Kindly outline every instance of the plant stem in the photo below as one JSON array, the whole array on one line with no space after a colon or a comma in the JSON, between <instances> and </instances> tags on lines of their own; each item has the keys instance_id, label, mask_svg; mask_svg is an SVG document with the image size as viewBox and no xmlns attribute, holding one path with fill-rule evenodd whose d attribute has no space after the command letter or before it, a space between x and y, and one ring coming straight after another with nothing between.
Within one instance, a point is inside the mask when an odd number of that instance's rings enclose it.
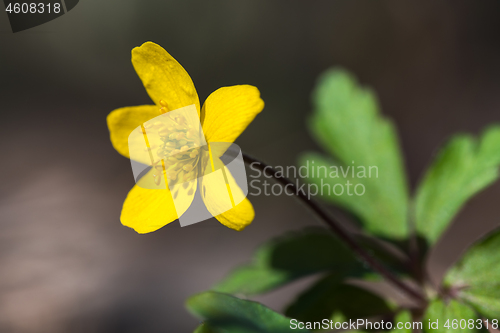
<instances>
[{"instance_id":1,"label":"plant stem","mask_svg":"<svg viewBox=\"0 0 500 333\"><path fill-rule=\"evenodd\" d=\"M355 239L351 234L346 231L341 226L338 221L329 216L330 215L314 201L307 197L303 191L299 191L297 187L291 180L282 176L277 170L266 164L244 153L243 158L246 164L255 166L265 174L272 177L278 182L291 188L291 191L303 202L318 215L339 238L355 253L388 281L412 298L424 303L427 302L423 295L402 281L387 268L377 259L367 252Z\"/></svg>"}]
</instances>

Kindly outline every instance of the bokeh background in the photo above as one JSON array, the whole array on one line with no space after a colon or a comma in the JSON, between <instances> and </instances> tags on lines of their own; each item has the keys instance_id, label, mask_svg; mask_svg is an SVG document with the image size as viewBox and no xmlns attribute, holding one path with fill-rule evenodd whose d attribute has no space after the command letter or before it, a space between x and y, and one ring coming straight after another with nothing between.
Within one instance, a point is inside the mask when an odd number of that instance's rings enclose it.
<instances>
[{"instance_id":1,"label":"bokeh background","mask_svg":"<svg viewBox=\"0 0 500 333\"><path fill-rule=\"evenodd\" d=\"M251 197L258 215L252 225L240 233L227 229L214 220L182 228L175 222L153 234L139 235L119 223L120 206L133 183L130 163L111 148L105 118L114 108L151 103L130 62L130 49L150 40L164 46L191 74L202 100L220 86L247 83L259 87L267 106L237 142L244 150L274 165L292 165L301 151L318 149L308 134L305 124L310 108L310 94L319 73L332 66L343 66L377 91L384 114L397 124L412 186L417 182L438 148L453 132L464 131L476 133L488 124L500 120L500 2L493 0L446 1L298 0L163 0L81 0L76 8L59 19L30 30L12 35L5 12L0 14L0 173L0 331L5 333L72 332L191 332L199 322L183 308L186 297L208 288L237 264L245 262L260 243L283 232L320 223L291 197ZM495 185L471 201L430 258L430 268L437 277L471 240L498 223L499 185ZM292 298L304 281L257 299L278 310Z\"/></svg>"}]
</instances>

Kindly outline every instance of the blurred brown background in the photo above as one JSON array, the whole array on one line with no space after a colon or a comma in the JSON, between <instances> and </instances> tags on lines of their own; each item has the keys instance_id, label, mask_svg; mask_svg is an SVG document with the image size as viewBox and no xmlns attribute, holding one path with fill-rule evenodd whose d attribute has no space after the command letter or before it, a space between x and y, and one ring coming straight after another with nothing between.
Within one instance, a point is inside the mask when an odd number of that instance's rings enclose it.
<instances>
[{"instance_id":1,"label":"blurred brown background","mask_svg":"<svg viewBox=\"0 0 500 333\"><path fill-rule=\"evenodd\" d=\"M120 225L119 216L123 201L133 182L129 161L116 153L110 144L105 119L114 108L151 103L130 62L130 49L150 40L164 46L191 74L202 100L218 87L242 83L257 85L267 106L237 142L244 150L274 165L292 165L300 152L317 148L309 137L304 124L310 108L309 96L317 75L330 66L344 66L378 92L384 113L397 123L413 187L441 143L455 131L477 132L489 123L500 120L500 2L495 0L445 1L378 1L216 0L210 1L82 0L76 8L59 19L28 31L12 34L5 13L0 13L0 105L2 129L0 133L1 169L0 234L0 333L62 332L191 332L198 323L183 307L185 298L208 288L232 267L247 260L258 244L285 231L319 223L290 197L251 197L257 214L254 224L239 234L211 221L181 229L176 222L152 234L140 235ZM473 200L461 214L454 229L435 252L430 265L438 276L460 249L498 220L499 186L494 186ZM278 310L294 296L290 292L301 287L300 283L257 299Z\"/></svg>"}]
</instances>

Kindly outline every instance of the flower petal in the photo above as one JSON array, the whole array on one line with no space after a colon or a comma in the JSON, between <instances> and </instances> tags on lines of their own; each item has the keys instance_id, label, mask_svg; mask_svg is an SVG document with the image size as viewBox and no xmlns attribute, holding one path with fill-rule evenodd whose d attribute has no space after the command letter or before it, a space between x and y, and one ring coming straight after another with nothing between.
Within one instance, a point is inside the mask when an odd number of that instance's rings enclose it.
<instances>
[{"instance_id":1,"label":"flower petal","mask_svg":"<svg viewBox=\"0 0 500 333\"><path fill-rule=\"evenodd\" d=\"M168 224L174 221L188 209L192 202L196 188L196 180L190 182L191 186L180 193L173 193L176 198L175 203L171 192L167 189L156 190L154 189L146 189L135 185L129 193L124 203L120 219L123 225L132 228L139 233L147 233L155 231ZM150 170L144 177L152 177L152 173ZM176 191L180 187L176 187Z\"/></svg>"},{"instance_id":2,"label":"flower petal","mask_svg":"<svg viewBox=\"0 0 500 333\"><path fill-rule=\"evenodd\" d=\"M264 106L264 102L260 97L260 92L256 87L248 85L236 85L238 86L224 87L219 89L214 92L208 97L203 106L202 113L202 127L208 142L233 142L245 129L251 122L257 114L261 112Z\"/></svg>"},{"instance_id":3,"label":"flower petal","mask_svg":"<svg viewBox=\"0 0 500 333\"><path fill-rule=\"evenodd\" d=\"M107 123L110 133L110 137L113 147L122 155L130 159L129 150L129 146L128 139L131 132L136 128L145 122L159 115L160 115L158 106L154 105L141 105L143 106L127 107L114 110L107 117Z\"/></svg>"},{"instance_id":4,"label":"flower petal","mask_svg":"<svg viewBox=\"0 0 500 333\"><path fill-rule=\"evenodd\" d=\"M219 222L229 228L233 229L237 231L241 231L253 221L255 214L252 204L248 198L246 198L238 204L233 208L223 213L216 216L215 217Z\"/></svg>"},{"instance_id":5,"label":"flower petal","mask_svg":"<svg viewBox=\"0 0 500 333\"><path fill-rule=\"evenodd\" d=\"M132 62L135 69L153 102L158 105L160 100L165 100L170 111L193 104L195 104L199 115L200 109L199 99L194 85L189 75L181 65L166 51L160 46L151 42L146 42L142 46L132 49Z\"/></svg>"},{"instance_id":6,"label":"flower petal","mask_svg":"<svg viewBox=\"0 0 500 333\"><path fill-rule=\"evenodd\" d=\"M216 219L224 225L234 230L241 231L253 221L255 213L252 205L236 182L228 169L223 164L218 157L213 156L214 164L216 168L215 172L207 173L201 178L200 189L201 195L207 209Z\"/></svg>"}]
</instances>

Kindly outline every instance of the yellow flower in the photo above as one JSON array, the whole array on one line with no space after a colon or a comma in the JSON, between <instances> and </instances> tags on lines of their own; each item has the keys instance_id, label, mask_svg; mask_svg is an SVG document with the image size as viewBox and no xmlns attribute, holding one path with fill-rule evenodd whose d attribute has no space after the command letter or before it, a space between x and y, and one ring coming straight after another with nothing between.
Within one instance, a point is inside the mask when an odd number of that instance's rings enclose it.
<instances>
[{"instance_id":1,"label":"yellow flower","mask_svg":"<svg viewBox=\"0 0 500 333\"><path fill-rule=\"evenodd\" d=\"M132 50L132 62L150 97L156 105L146 105L116 109L108 115L107 120L111 141L115 149L125 157L130 158L128 140L130 133L136 128L151 119L160 115L160 108L163 112L174 110L195 104L199 116L206 142L233 142L262 110L264 105L257 88L249 85L240 85L220 88L209 96L201 109L197 93L191 78L181 65L159 45L148 42ZM175 206L170 190L156 190L146 189L135 185L129 193L124 203L120 219L123 225L130 227L139 233L146 233L154 231L175 220L187 210L191 202L181 209ZM229 210L214 217L223 224L235 230L242 230L251 223L254 217L254 210L249 200L246 198ZM210 211L210 206L204 197L205 204ZM181 172L191 171L189 166ZM218 156L213 157L218 160Z\"/></svg>"}]
</instances>

